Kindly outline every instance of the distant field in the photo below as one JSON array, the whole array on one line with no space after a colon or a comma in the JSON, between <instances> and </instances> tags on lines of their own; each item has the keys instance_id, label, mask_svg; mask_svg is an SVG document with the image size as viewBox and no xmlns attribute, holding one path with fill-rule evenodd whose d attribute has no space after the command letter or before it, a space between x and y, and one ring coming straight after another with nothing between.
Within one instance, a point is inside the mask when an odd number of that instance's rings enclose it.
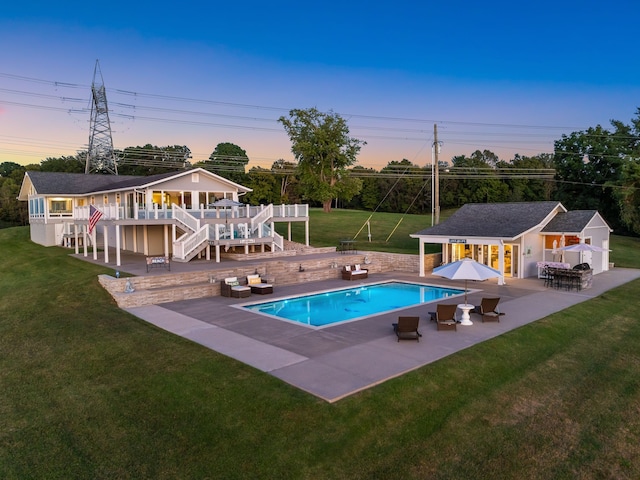
<instances>
[{"instance_id":1,"label":"distant field","mask_svg":"<svg viewBox=\"0 0 640 480\"><path fill-rule=\"evenodd\" d=\"M374 213L362 211L335 209L329 214L325 213L320 209L310 209L310 243L315 247L338 246L340 240L355 238L359 249L385 252L418 254L419 241L408 236L431 226L431 215L406 215L391 213ZM304 243L304 225L293 223L292 228L292 240ZM286 236L287 228L285 224L278 224L277 231L282 235ZM426 247L427 253L440 252L440 245ZM447 218L452 212L442 212L441 220ZM370 216L369 228L366 224ZM368 240L371 233L371 241Z\"/></svg>"},{"instance_id":2,"label":"distant field","mask_svg":"<svg viewBox=\"0 0 640 480\"><path fill-rule=\"evenodd\" d=\"M338 246L340 240L356 238L358 249L365 250L380 251L397 253L418 254L418 240L408 236L431 226L431 215L406 215L391 213L375 213L353 210L334 209L331 213L327 214L320 209L310 209L310 244L317 247ZM611 235L611 262L620 267L640 268L640 238ZM304 225L293 223L292 228L293 241L304 243ZM426 245L425 249L426 253L436 253L441 251L441 245ZM287 227L280 223L277 227L278 232L286 237ZM455 210L441 212L441 222L449 217ZM370 216L371 243L368 238L369 230L366 223Z\"/></svg>"}]
</instances>

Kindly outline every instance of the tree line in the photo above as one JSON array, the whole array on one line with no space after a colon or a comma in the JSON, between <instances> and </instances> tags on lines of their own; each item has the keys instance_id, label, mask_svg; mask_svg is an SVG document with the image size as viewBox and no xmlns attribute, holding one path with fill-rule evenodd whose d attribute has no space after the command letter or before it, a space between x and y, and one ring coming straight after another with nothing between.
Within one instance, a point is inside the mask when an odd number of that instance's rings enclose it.
<instances>
[{"instance_id":1,"label":"tree line","mask_svg":"<svg viewBox=\"0 0 640 480\"><path fill-rule=\"evenodd\" d=\"M380 171L357 165L357 156L364 142L350 136L346 121L334 112L323 113L315 109L294 110L279 119L291 141L295 161L277 160L269 168L253 167L247 171L249 159L244 148L228 142L219 143L206 161L191 164L189 147L179 145L160 147L148 144L117 151L118 173L125 175L149 175L188 168L201 167L252 189L244 198L250 204L306 203L323 208L327 213L334 207L412 214L430 214L432 210L433 184L432 165L419 166L406 159L392 160ZM466 203L490 203L557 200L570 210L597 209L617 233L640 235L640 107L629 125L612 119L610 129L598 126L564 135L554 143L554 153L529 156L515 155L511 160L503 160L489 150L477 150L468 155L455 156L448 162L438 163L440 209L458 208ZM34 170L84 173L86 152L81 152L76 156L46 158L38 165L23 166L12 162L0 163L0 225L26 225L28 221L25 204L16 200L25 170Z\"/></svg>"}]
</instances>

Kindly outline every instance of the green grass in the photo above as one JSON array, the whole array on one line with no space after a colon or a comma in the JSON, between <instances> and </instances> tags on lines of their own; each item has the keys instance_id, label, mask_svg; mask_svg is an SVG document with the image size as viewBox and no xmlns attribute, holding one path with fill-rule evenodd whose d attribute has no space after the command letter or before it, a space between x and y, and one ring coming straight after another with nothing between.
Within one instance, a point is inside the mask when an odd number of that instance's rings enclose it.
<instances>
[{"instance_id":1,"label":"green grass","mask_svg":"<svg viewBox=\"0 0 640 480\"><path fill-rule=\"evenodd\" d=\"M611 249L610 256L610 261L615 263L615 266L630 268L640 268L640 239L633 237L628 237L616 235L611 235L610 240Z\"/></svg>"},{"instance_id":2,"label":"green grass","mask_svg":"<svg viewBox=\"0 0 640 480\"><path fill-rule=\"evenodd\" d=\"M96 276L111 270L69 257L67 249L41 247L29 242L27 227L0 230L0 444L0 479L83 479L172 478L253 479L441 479L640 478L640 324L635 303L628 299L640 297L640 281L635 281L571 308L330 405L254 369L154 327L118 309L98 284ZM626 248L637 250L638 240L631 240ZM617 251L618 237L612 239L612 251Z\"/></svg>"},{"instance_id":3,"label":"green grass","mask_svg":"<svg viewBox=\"0 0 640 480\"><path fill-rule=\"evenodd\" d=\"M339 246L339 240L356 238L358 249L385 252L416 254L419 247L419 241L408 236L431 226L431 215L405 215L393 213L376 213L354 210L333 209L331 213L327 214L320 209L310 209L310 244L316 247L333 246ZM292 239L297 242L304 243L304 223L292 223ZM427 245L425 249L426 253L435 253L441 250L441 245ZM284 224L277 224L277 231L286 238L288 227ZM441 220L447 218L453 211L446 211L441 213ZM370 221L371 243L368 236L367 220L371 217Z\"/></svg>"}]
</instances>

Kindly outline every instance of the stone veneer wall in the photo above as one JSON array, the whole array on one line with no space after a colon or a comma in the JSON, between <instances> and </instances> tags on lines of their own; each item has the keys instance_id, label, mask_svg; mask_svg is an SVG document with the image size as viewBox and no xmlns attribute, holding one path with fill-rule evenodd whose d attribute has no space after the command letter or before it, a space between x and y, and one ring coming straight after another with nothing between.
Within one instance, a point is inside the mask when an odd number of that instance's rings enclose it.
<instances>
[{"instance_id":1,"label":"stone veneer wall","mask_svg":"<svg viewBox=\"0 0 640 480\"><path fill-rule=\"evenodd\" d=\"M285 285L333 279L340 279L342 266L349 264L362 264L371 274L398 271L418 274L419 266L418 255L398 254L379 252L364 252L356 254L329 256L317 259L299 256L294 259L269 261L259 265L212 268L211 270L185 273L169 273L162 275L117 278L107 275L99 275L99 282L112 296L120 308L126 308L220 295L220 281L227 277L237 277L241 279L257 271L268 281L277 285ZM427 254L425 258L425 268L428 272L441 263L441 254ZM125 293L127 279L135 290L131 293Z\"/></svg>"}]
</instances>

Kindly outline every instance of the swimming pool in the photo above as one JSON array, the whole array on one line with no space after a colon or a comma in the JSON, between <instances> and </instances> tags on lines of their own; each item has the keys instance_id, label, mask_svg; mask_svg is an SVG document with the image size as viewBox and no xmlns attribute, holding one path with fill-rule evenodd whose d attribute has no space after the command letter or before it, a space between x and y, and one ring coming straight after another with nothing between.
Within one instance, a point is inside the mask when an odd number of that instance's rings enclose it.
<instances>
[{"instance_id":1,"label":"swimming pool","mask_svg":"<svg viewBox=\"0 0 640 480\"><path fill-rule=\"evenodd\" d=\"M244 305L242 307L259 313L316 327L326 326L363 317L387 312L458 295L463 294L464 290L447 288L428 285L394 281L296 297L256 304Z\"/></svg>"}]
</instances>

